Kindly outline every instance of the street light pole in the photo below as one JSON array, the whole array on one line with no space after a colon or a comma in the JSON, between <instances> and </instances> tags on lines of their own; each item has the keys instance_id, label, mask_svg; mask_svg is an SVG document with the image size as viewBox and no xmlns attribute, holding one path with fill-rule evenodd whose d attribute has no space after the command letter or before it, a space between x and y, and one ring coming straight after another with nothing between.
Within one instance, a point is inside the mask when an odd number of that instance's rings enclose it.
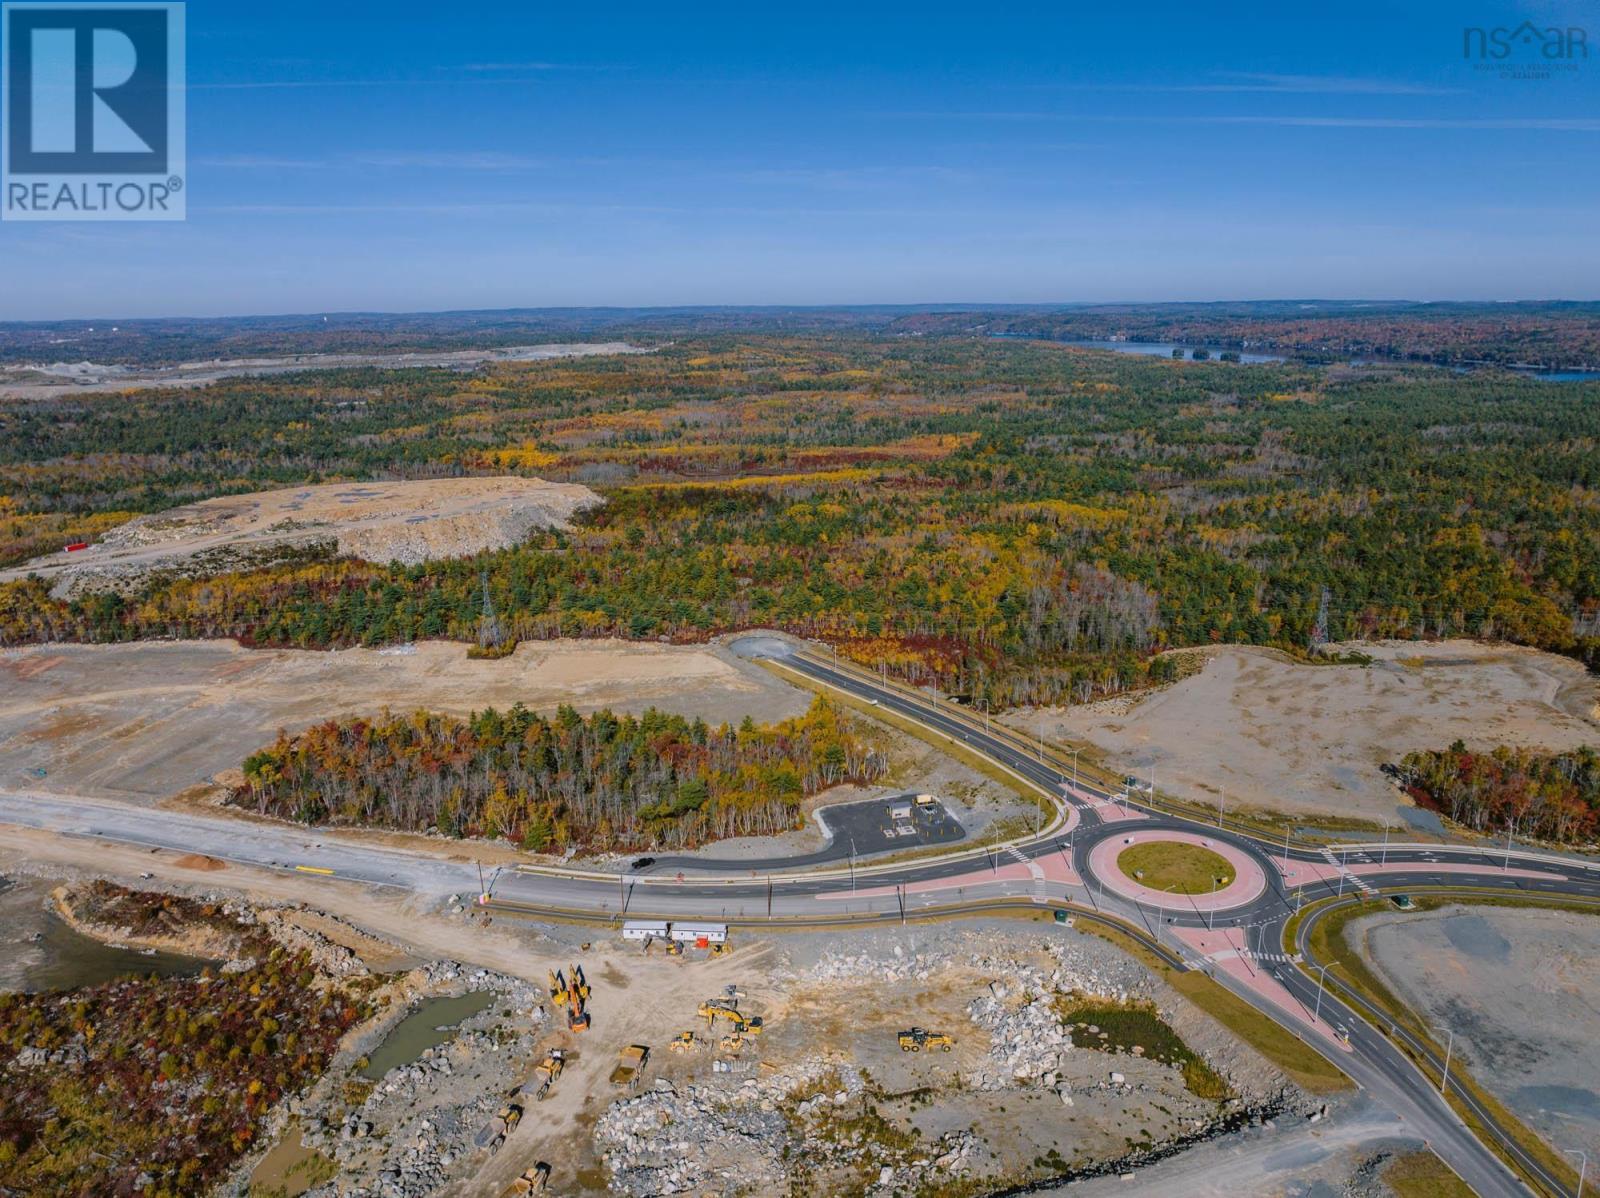
<instances>
[{"instance_id":1,"label":"street light pole","mask_svg":"<svg viewBox=\"0 0 1600 1198\"><path fill-rule=\"evenodd\" d=\"M1508 837L1503 867L1503 871L1509 871L1509 859L1512 849L1514 827L1510 820L1508 820Z\"/></svg>"},{"instance_id":2,"label":"street light pole","mask_svg":"<svg viewBox=\"0 0 1600 1198\"><path fill-rule=\"evenodd\" d=\"M1448 1071L1453 1052L1453 1040L1454 1036L1453 1029L1436 1027L1436 1030L1446 1030L1448 1038L1447 1048L1439 1090L1441 1095L1445 1094L1448 1078Z\"/></svg>"},{"instance_id":3,"label":"street light pole","mask_svg":"<svg viewBox=\"0 0 1600 1198\"><path fill-rule=\"evenodd\" d=\"M1582 1150L1563 1150L1563 1155L1575 1156L1580 1159L1580 1171L1578 1185L1575 1198L1582 1198L1586 1174L1587 1160L1587 1154Z\"/></svg>"},{"instance_id":4,"label":"street light pole","mask_svg":"<svg viewBox=\"0 0 1600 1198\"><path fill-rule=\"evenodd\" d=\"M1386 819L1384 822L1384 839L1380 864L1381 867L1386 866L1387 847L1389 836L1390 827Z\"/></svg>"},{"instance_id":5,"label":"street light pole","mask_svg":"<svg viewBox=\"0 0 1600 1198\"><path fill-rule=\"evenodd\" d=\"M1322 966L1318 967L1319 975L1319 982L1317 995L1313 1015L1313 1023L1318 1022L1320 1015L1320 1004L1324 989L1326 970L1330 968L1332 963L1329 963Z\"/></svg>"},{"instance_id":6,"label":"street light pole","mask_svg":"<svg viewBox=\"0 0 1600 1198\"><path fill-rule=\"evenodd\" d=\"M1220 791L1218 822L1219 829L1223 827L1224 822L1226 797L1225 788Z\"/></svg>"},{"instance_id":7,"label":"street light pole","mask_svg":"<svg viewBox=\"0 0 1600 1198\"><path fill-rule=\"evenodd\" d=\"M1079 784L1078 777L1078 761L1079 749L1072 750L1073 762L1073 788L1076 793Z\"/></svg>"}]
</instances>

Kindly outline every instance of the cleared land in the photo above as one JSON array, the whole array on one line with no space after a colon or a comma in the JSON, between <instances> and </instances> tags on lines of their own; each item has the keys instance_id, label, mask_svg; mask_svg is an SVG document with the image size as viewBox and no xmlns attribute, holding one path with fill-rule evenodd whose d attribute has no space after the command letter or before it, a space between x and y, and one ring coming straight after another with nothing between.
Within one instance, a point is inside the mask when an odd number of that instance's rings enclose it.
<instances>
[{"instance_id":1,"label":"cleared land","mask_svg":"<svg viewBox=\"0 0 1600 1198\"><path fill-rule=\"evenodd\" d=\"M587 487L516 477L324 484L218 498L136 518L108 532L99 542L74 553L58 552L0 574L0 582L35 574L54 580L53 595L64 597L93 590L132 586L155 572L179 572L193 576L243 568L291 552L325 545L338 554L380 563L412 564L515 546L535 530L564 528L577 513L604 502Z\"/></svg>"},{"instance_id":2,"label":"cleared land","mask_svg":"<svg viewBox=\"0 0 1600 1198\"><path fill-rule=\"evenodd\" d=\"M498 661L469 661L464 645L429 641L401 650L249 651L228 640L100 646L40 646L0 652L0 787L154 801L211 780L277 735L341 716L425 707L454 715L520 703L544 711L565 703L586 711L603 707L637 713L652 705L715 723L776 720L803 714L811 697L719 648L580 641L524 643L512 657Z\"/></svg>"},{"instance_id":3,"label":"cleared land","mask_svg":"<svg viewBox=\"0 0 1600 1198\"><path fill-rule=\"evenodd\" d=\"M1480 906L1455 906L1424 914L1385 913L1354 923L1346 934L1394 993L1428 1022L1455 1030L1455 1054L1475 1078L1558 1150L1576 1148L1600 1160L1600 1049L1592 1032L1600 1022L1600 918L1572 912Z\"/></svg>"},{"instance_id":4,"label":"cleared land","mask_svg":"<svg viewBox=\"0 0 1600 1198\"><path fill-rule=\"evenodd\" d=\"M1141 700L1118 700L1046 713L1046 733L1061 739L1088 742L1101 749L1119 772L1126 767L1146 779L1153 770L1162 791L1213 805L1224 788L1229 808L1254 807L1295 813L1373 820L1420 814L1378 768L1417 748L1447 746L1459 737L1480 750L1504 744L1566 749L1600 740L1600 688L1575 661L1531 650L1453 641L1356 646L1375 660L1370 666L1298 664L1271 650L1231 647L1210 651L1204 670ZM1023 712L1011 721L1031 734L1038 729L1037 715Z\"/></svg>"},{"instance_id":5,"label":"cleared land","mask_svg":"<svg viewBox=\"0 0 1600 1198\"><path fill-rule=\"evenodd\" d=\"M621 342L533 345L480 350L370 354L299 354L289 356L202 360L169 367L142 368L84 362L29 365L0 369L0 398L37 399L58 395L65 391L113 392L149 388L191 388L234 377L256 377L312 370L346 369L359 367L472 369L485 364L500 362L530 362L564 358L646 353L650 350Z\"/></svg>"},{"instance_id":6,"label":"cleared land","mask_svg":"<svg viewBox=\"0 0 1600 1198\"><path fill-rule=\"evenodd\" d=\"M1124 873L1151 888L1177 894L1196 895L1227 887L1236 877L1233 867L1220 855L1197 845L1163 841L1152 841L1127 848L1118 856L1117 864Z\"/></svg>"}]
</instances>

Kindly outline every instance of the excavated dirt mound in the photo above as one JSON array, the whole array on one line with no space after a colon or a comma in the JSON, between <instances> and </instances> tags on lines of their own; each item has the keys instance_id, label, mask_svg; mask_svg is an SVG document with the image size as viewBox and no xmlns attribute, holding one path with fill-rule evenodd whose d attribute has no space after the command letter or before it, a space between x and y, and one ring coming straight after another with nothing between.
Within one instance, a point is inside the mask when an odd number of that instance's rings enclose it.
<instances>
[{"instance_id":1,"label":"excavated dirt mound","mask_svg":"<svg viewBox=\"0 0 1600 1198\"><path fill-rule=\"evenodd\" d=\"M574 515L603 501L586 487L518 477L497 477L395 482L326 484L218 498L135 519L109 532L99 543L72 554L54 554L0 574L0 580L36 573L55 579L52 593L61 599L92 590L123 589L158 571L198 576L262 564L285 555L317 547L379 563L413 564L514 546L536 530L566 527Z\"/></svg>"}]
</instances>

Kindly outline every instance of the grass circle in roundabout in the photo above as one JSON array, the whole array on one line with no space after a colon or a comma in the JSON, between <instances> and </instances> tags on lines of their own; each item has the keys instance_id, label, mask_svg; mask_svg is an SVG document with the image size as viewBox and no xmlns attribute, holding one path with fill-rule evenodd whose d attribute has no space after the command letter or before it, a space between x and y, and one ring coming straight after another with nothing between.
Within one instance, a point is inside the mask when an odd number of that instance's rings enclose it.
<instances>
[{"instance_id":1,"label":"grass circle in roundabout","mask_svg":"<svg viewBox=\"0 0 1600 1198\"><path fill-rule=\"evenodd\" d=\"M1167 840L1150 840L1126 847L1117 857L1117 868L1131 880L1151 889L1179 895L1201 895L1224 890L1236 880L1235 867L1218 853L1200 845Z\"/></svg>"}]
</instances>

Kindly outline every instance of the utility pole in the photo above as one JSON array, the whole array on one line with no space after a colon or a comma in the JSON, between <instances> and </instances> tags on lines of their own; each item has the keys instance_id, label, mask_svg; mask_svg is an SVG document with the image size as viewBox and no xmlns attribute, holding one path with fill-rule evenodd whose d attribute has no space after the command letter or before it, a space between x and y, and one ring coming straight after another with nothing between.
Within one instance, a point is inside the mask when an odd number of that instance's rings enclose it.
<instances>
[{"instance_id":1,"label":"utility pole","mask_svg":"<svg viewBox=\"0 0 1600 1198\"><path fill-rule=\"evenodd\" d=\"M852 894L856 892L856 882L854 870L854 864L855 856L853 840L853 835L849 839L849 864Z\"/></svg>"},{"instance_id":2,"label":"utility pole","mask_svg":"<svg viewBox=\"0 0 1600 1198\"><path fill-rule=\"evenodd\" d=\"M770 920L772 916L773 906L773 882L770 874L767 879L767 916Z\"/></svg>"}]
</instances>

